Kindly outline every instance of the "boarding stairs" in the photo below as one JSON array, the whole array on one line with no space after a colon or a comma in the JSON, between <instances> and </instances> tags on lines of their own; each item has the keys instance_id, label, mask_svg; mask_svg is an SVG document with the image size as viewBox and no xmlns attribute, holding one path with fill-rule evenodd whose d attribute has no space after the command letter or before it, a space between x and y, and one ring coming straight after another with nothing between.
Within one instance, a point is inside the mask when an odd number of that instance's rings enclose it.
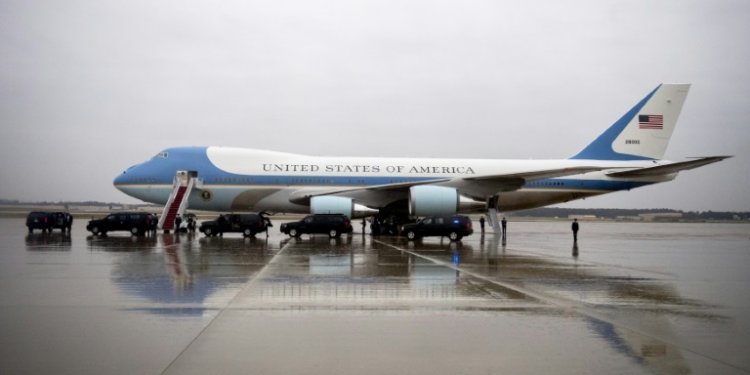
<instances>
[{"instance_id":1,"label":"boarding stairs","mask_svg":"<svg viewBox=\"0 0 750 375\"><path fill-rule=\"evenodd\" d=\"M176 230L175 225L175 218L179 215L183 215L188 206L189 194L194 186L196 179L189 173L185 171L178 171L175 177L173 185L173 190L163 210L157 226L167 234L171 230Z\"/></svg>"}]
</instances>

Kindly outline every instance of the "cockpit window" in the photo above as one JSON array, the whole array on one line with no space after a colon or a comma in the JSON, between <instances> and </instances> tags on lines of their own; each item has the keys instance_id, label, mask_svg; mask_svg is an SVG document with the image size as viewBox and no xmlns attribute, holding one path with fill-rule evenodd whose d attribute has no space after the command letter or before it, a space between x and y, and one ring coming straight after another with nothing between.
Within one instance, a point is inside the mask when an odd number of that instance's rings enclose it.
<instances>
[{"instance_id":1,"label":"cockpit window","mask_svg":"<svg viewBox=\"0 0 750 375\"><path fill-rule=\"evenodd\" d=\"M163 151L159 153L154 157L157 158L161 158L165 159L168 158L168 152L164 151Z\"/></svg>"}]
</instances>

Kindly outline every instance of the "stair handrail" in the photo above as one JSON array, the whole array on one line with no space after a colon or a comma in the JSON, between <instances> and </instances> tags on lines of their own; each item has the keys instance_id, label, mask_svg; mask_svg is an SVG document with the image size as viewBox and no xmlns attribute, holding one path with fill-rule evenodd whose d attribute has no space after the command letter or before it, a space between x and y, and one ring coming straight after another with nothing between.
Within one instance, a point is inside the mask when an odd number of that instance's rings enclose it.
<instances>
[{"instance_id":1,"label":"stair handrail","mask_svg":"<svg viewBox=\"0 0 750 375\"><path fill-rule=\"evenodd\" d=\"M183 216L188 206L189 196L191 192L194 185L195 179L193 178L189 178L187 183L185 192L178 208L177 215Z\"/></svg>"},{"instance_id":2,"label":"stair handrail","mask_svg":"<svg viewBox=\"0 0 750 375\"><path fill-rule=\"evenodd\" d=\"M176 175L173 179L173 184L172 191L165 205L161 215L160 214L159 220L157 225L159 229L163 229L169 210L175 199L181 185L180 181Z\"/></svg>"}]
</instances>

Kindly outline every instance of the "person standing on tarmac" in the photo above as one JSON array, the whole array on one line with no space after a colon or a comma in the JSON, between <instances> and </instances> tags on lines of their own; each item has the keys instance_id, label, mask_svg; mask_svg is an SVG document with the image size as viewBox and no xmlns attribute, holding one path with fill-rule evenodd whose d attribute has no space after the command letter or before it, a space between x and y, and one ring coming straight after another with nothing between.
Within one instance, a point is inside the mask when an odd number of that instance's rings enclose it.
<instances>
[{"instance_id":1,"label":"person standing on tarmac","mask_svg":"<svg viewBox=\"0 0 750 375\"><path fill-rule=\"evenodd\" d=\"M574 239L574 243L577 243L577 234L579 230L579 225L576 218L573 222L571 226L571 227L573 234Z\"/></svg>"},{"instance_id":2,"label":"person standing on tarmac","mask_svg":"<svg viewBox=\"0 0 750 375\"><path fill-rule=\"evenodd\" d=\"M507 221L504 215L501 221L502 237L505 238L506 236Z\"/></svg>"},{"instance_id":3,"label":"person standing on tarmac","mask_svg":"<svg viewBox=\"0 0 750 375\"><path fill-rule=\"evenodd\" d=\"M65 224L65 228L63 231L67 230L67 231L70 235L73 222L73 216L68 212L67 211L64 215Z\"/></svg>"},{"instance_id":4,"label":"person standing on tarmac","mask_svg":"<svg viewBox=\"0 0 750 375\"><path fill-rule=\"evenodd\" d=\"M481 231L481 233L484 233L485 231L485 219L483 215L479 220Z\"/></svg>"}]
</instances>

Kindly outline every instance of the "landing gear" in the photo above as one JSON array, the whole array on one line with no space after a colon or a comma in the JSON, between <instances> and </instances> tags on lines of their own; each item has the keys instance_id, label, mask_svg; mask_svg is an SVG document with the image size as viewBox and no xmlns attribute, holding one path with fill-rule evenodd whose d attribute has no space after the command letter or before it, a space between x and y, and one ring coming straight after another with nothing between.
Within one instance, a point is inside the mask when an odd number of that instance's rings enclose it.
<instances>
[{"instance_id":1,"label":"landing gear","mask_svg":"<svg viewBox=\"0 0 750 375\"><path fill-rule=\"evenodd\" d=\"M499 196L495 195L488 200L487 207L487 216L493 230L497 234L501 234L500 222L498 219L498 213L497 209L499 201Z\"/></svg>"}]
</instances>

